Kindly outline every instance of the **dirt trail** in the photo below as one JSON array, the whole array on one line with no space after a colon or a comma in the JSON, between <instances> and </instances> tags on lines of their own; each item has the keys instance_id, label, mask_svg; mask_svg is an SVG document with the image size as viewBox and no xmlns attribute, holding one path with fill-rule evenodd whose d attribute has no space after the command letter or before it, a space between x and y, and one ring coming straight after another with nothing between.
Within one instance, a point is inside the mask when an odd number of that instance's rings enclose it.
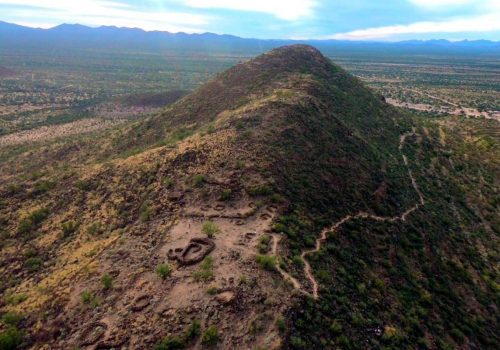
<instances>
[{"instance_id":1,"label":"dirt trail","mask_svg":"<svg viewBox=\"0 0 500 350\"><path fill-rule=\"evenodd\" d=\"M304 263L304 272L312 287L312 293L304 289L298 281L280 268L277 267L278 272L280 272L284 279L292 281L294 287L301 292L311 296L315 299L319 298L318 290L319 286L312 272L311 266L306 257L311 254L319 252L323 243L325 242L329 233L333 232L345 223L354 219L369 219L381 222L386 222L405 221L407 216L419 208L420 206L425 204L425 201L411 170L409 167L409 163L407 157L402 152L403 147L407 137L415 135L415 130L404 134L400 136L399 149L402 155L404 163L406 167L414 189L418 195L419 201L413 206L397 216L391 217L385 217L374 215L364 212L360 212L354 215L347 215L332 225L321 232L320 237L316 240L314 249L306 250L302 252L301 257ZM280 237L276 234L273 238L273 255L277 255L277 247Z\"/></svg>"},{"instance_id":2,"label":"dirt trail","mask_svg":"<svg viewBox=\"0 0 500 350\"><path fill-rule=\"evenodd\" d=\"M282 275L284 280L287 281L291 282L291 283L295 289L306 294L309 294L303 290L299 281L285 271L277 264L276 266L276 270ZM276 256L277 254L277 250L279 241L281 240L281 236L280 236L276 234L272 236L273 239L272 254Z\"/></svg>"}]
</instances>

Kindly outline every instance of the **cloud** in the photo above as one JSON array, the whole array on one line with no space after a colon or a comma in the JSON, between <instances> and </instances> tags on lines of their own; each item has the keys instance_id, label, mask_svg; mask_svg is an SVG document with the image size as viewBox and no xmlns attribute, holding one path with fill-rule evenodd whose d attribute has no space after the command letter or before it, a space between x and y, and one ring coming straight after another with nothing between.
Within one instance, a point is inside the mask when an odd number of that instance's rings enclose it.
<instances>
[{"instance_id":1,"label":"cloud","mask_svg":"<svg viewBox=\"0 0 500 350\"><path fill-rule=\"evenodd\" d=\"M211 18L207 16L182 12L164 11L146 11L138 9L131 5L115 1L91 0L66 1L52 0L0 0L0 6L14 6L8 11L9 17L16 18L15 23L36 25L45 28L62 23L78 23L93 26L110 25L142 28L146 30L164 30L174 32L182 31L192 33L205 31L204 26L210 22Z\"/></svg>"},{"instance_id":2,"label":"cloud","mask_svg":"<svg viewBox=\"0 0 500 350\"><path fill-rule=\"evenodd\" d=\"M270 14L278 18L291 21L312 15L314 6L316 5L316 0L184 0L185 4L190 7L207 9L211 8L236 10L241 11L250 11Z\"/></svg>"},{"instance_id":3,"label":"cloud","mask_svg":"<svg viewBox=\"0 0 500 350\"><path fill-rule=\"evenodd\" d=\"M339 33L326 37L328 39L351 40L360 40L389 39L398 35L411 34L436 33L464 33L479 32L483 33L487 32L500 31L500 13L489 13L491 14L477 16L468 18L457 18L440 21L427 21L417 22L405 25L397 25L377 27L357 30L343 33Z\"/></svg>"},{"instance_id":4,"label":"cloud","mask_svg":"<svg viewBox=\"0 0 500 350\"><path fill-rule=\"evenodd\" d=\"M408 0L415 5L422 7L432 8L436 8L450 6L457 6L462 5L469 4L479 1L477 0Z\"/></svg>"}]
</instances>

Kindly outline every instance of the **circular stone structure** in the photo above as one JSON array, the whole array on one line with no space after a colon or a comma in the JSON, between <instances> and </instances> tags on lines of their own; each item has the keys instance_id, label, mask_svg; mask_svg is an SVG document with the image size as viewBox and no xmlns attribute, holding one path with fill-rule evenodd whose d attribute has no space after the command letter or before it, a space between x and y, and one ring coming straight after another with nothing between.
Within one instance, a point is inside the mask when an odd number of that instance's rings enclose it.
<instances>
[{"instance_id":1,"label":"circular stone structure","mask_svg":"<svg viewBox=\"0 0 500 350\"><path fill-rule=\"evenodd\" d=\"M107 325L102 322L93 322L86 327L82 332L80 338L80 346L89 346L94 344L101 339L101 338L105 333L107 329Z\"/></svg>"},{"instance_id":2,"label":"circular stone structure","mask_svg":"<svg viewBox=\"0 0 500 350\"><path fill-rule=\"evenodd\" d=\"M148 295L141 295L135 299L132 306L131 305L131 310L135 312L141 311L145 308L150 304L150 296Z\"/></svg>"},{"instance_id":3,"label":"circular stone structure","mask_svg":"<svg viewBox=\"0 0 500 350\"><path fill-rule=\"evenodd\" d=\"M167 256L171 260L176 260L182 265L192 265L200 262L209 254L215 249L215 245L214 241L208 238L200 237L198 238L192 238L189 242L183 249L179 248L169 250Z\"/></svg>"}]
</instances>

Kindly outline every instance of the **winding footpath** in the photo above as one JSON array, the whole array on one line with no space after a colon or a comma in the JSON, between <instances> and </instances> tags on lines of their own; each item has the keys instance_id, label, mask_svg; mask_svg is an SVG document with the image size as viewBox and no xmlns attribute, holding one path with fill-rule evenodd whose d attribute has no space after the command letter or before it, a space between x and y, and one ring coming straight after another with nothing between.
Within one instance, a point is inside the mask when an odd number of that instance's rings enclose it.
<instances>
[{"instance_id":1,"label":"winding footpath","mask_svg":"<svg viewBox=\"0 0 500 350\"><path fill-rule=\"evenodd\" d=\"M402 155L403 160L408 172L413 187L419 198L418 202L413 206L397 216L389 217L379 216L367 213L362 211L354 215L347 215L332 225L321 232L320 237L316 240L314 249L306 250L301 253L301 258L304 263L304 273L312 287L312 293L303 288L299 281L281 268L278 264L276 268L278 272L282 275L283 279L290 282L296 290L304 294L311 296L315 299L319 298L318 290L319 286L317 281L313 275L311 265L307 260L307 256L319 252L323 243L326 241L328 234L335 232L340 227L347 222L356 219L369 219L381 222L386 222L405 221L408 215L415 211L421 206L425 204L425 201L422 192L421 192L410 168L407 156L402 151L405 143L408 136L416 135L414 131L403 134L400 137L399 149ZM273 239L272 254L276 256L279 242L282 235L274 234Z\"/></svg>"}]
</instances>

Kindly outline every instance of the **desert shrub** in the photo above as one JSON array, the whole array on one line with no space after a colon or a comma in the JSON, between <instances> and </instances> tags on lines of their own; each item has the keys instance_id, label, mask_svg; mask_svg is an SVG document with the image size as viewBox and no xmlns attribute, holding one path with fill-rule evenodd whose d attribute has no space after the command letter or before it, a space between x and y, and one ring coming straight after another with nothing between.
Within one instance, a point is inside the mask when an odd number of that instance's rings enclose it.
<instances>
[{"instance_id":1,"label":"desert shrub","mask_svg":"<svg viewBox=\"0 0 500 350\"><path fill-rule=\"evenodd\" d=\"M281 203L285 201L284 197L277 193L275 193L271 195L270 200L273 203L278 204L276 203Z\"/></svg>"},{"instance_id":2,"label":"desert shrub","mask_svg":"<svg viewBox=\"0 0 500 350\"><path fill-rule=\"evenodd\" d=\"M199 336L201 327L201 323L197 320L193 320L183 336L167 336L159 343L153 348L156 350L163 350L184 349L187 343L195 339Z\"/></svg>"},{"instance_id":3,"label":"desert shrub","mask_svg":"<svg viewBox=\"0 0 500 350\"><path fill-rule=\"evenodd\" d=\"M202 226L202 233L206 235L208 236L206 237L212 238L216 235L215 234L219 233L220 231L219 227L213 222L211 221L205 221Z\"/></svg>"},{"instance_id":4,"label":"desert shrub","mask_svg":"<svg viewBox=\"0 0 500 350\"><path fill-rule=\"evenodd\" d=\"M258 185L249 189L248 192L251 196L264 196L271 195L273 192L272 188L270 186L266 185Z\"/></svg>"},{"instance_id":5,"label":"desert shrub","mask_svg":"<svg viewBox=\"0 0 500 350\"><path fill-rule=\"evenodd\" d=\"M161 341L161 342L154 346L154 350L170 350L181 349L185 348L185 343L184 339L178 336L168 336Z\"/></svg>"},{"instance_id":6,"label":"desert shrub","mask_svg":"<svg viewBox=\"0 0 500 350\"><path fill-rule=\"evenodd\" d=\"M99 297L94 295L89 289L85 290L81 293L81 298L83 303L88 305L94 308L100 305L101 303L101 301Z\"/></svg>"},{"instance_id":7,"label":"desert shrub","mask_svg":"<svg viewBox=\"0 0 500 350\"><path fill-rule=\"evenodd\" d=\"M205 346L215 346L217 343L219 339L219 335L218 330L216 326L210 326L210 327L206 329L202 336L202 344Z\"/></svg>"},{"instance_id":8,"label":"desert shrub","mask_svg":"<svg viewBox=\"0 0 500 350\"><path fill-rule=\"evenodd\" d=\"M307 348L307 344L306 343L304 340L297 336L292 336L290 339L290 344L291 344L293 348L301 349L305 349Z\"/></svg>"},{"instance_id":9,"label":"desert shrub","mask_svg":"<svg viewBox=\"0 0 500 350\"><path fill-rule=\"evenodd\" d=\"M87 228L87 230L86 230L88 234L93 235L102 234L104 231L105 230L101 222L97 222L90 224Z\"/></svg>"},{"instance_id":10,"label":"desert shrub","mask_svg":"<svg viewBox=\"0 0 500 350\"><path fill-rule=\"evenodd\" d=\"M192 181L194 186L197 187L202 187L207 182L206 177L204 174L198 174L194 176Z\"/></svg>"},{"instance_id":11,"label":"desert shrub","mask_svg":"<svg viewBox=\"0 0 500 350\"><path fill-rule=\"evenodd\" d=\"M260 314L253 320L252 321L250 325L249 330L251 334L257 334L262 332L265 328L265 320L266 316L264 314Z\"/></svg>"},{"instance_id":12,"label":"desert shrub","mask_svg":"<svg viewBox=\"0 0 500 350\"><path fill-rule=\"evenodd\" d=\"M256 255L256 262L263 268L267 270L271 271L275 270L276 264L276 258L275 256L263 255Z\"/></svg>"},{"instance_id":13,"label":"desert shrub","mask_svg":"<svg viewBox=\"0 0 500 350\"><path fill-rule=\"evenodd\" d=\"M75 187L83 191L87 191L91 189L91 182L88 180L77 180L75 183Z\"/></svg>"},{"instance_id":14,"label":"desert shrub","mask_svg":"<svg viewBox=\"0 0 500 350\"><path fill-rule=\"evenodd\" d=\"M101 282L103 286L104 289L107 290L111 289L113 286L113 277L111 276L107 273L105 273L101 278Z\"/></svg>"},{"instance_id":15,"label":"desert shrub","mask_svg":"<svg viewBox=\"0 0 500 350\"><path fill-rule=\"evenodd\" d=\"M33 271L38 271L41 267L43 263L41 259L38 257L30 257L24 262L24 266L30 271L35 272Z\"/></svg>"},{"instance_id":16,"label":"desert shrub","mask_svg":"<svg viewBox=\"0 0 500 350\"><path fill-rule=\"evenodd\" d=\"M193 278L197 281L201 281L205 282L209 280L213 277L213 261L212 257L208 256L206 257L205 257L201 264L199 269L193 273Z\"/></svg>"},{"instance_id":17,"label":"desert shrub","mask_svg":"<svg viewBox=\"0 0 500 350\"><path fill-rule=\"evenodd\" d=\"M29 247L23 254L25 258L29 258L36 257L38 256L38 252L36 248L32 247Z\"/></svg>"},{"instance_id":18,"label":"desert shrub","mask_svg":"<svg viewBox=\"0 0 500 350\"><path fill-rule=\"evenodd\" d=\"M298 267L302 267L304 266L304 262L302 258L301 259L300 255L294 255L292 258L292 260L293 264L297 266Z\"/></svg>"},{"instance_id":19,"label":"desert shrub","mask_svg":"<svg viewBox=\"0 0 500 350\"><path fill-rule=\"evenodd\" d=\"M20 293L22 294L11 294L6 296L5 299L6 303L12 305L17 305L23 302L28 298L26 294Z\"/></svg>"},{"instance_id":20,"label":"desert shrub","mask_svg":"<svg viewBox=\"0 0 500 350\"><path fill-rule=\"evenodd\" d=\"M141 221L146 222L150 220L152 216L153 212L152 208L151 207L151 202L149 201L144 201L139 210L139 217Z\"/></svg>"},{"instance_id":21,"label":"desert shrub","mask_svg":"<svg viewBox=\"0 0 500 350\"><path fill-rule=\"evenodd\" d=\"M21 185L17 184L9 184L6 188L8 197L9 196L13 196L22 192L23 191L23 187Z\"/></svg>"},{"instance_id":22,"label":"desert shrub","mask_svg":"<svg viewBox=\"0 0 500 350\"><path fill-rule=\"evenodd\" d=\"M33 196L37 196L45 193L55 187L55 182L44 180L43 180L36 183L31 192L32 197Z\"/></svg>"},{"instance_id":23,"label":"desert shrub","mask_svg":"<svg viewBox=\"0 0 500 350\"><path fill-rule=\"evenodd\" d=\"M242 160L237 160L235 164L235 167L238 169L243 169L245 166L245 162Z\"/></svg>"},{"instance_id":24,"label":"desert shrub","mask_svg":"<svg viewBox=\"0 0 500 350\"><path fill-rule=\"evenodd\" d=\"M206 294L213 295L217 294L218 288L216 287L212 287L208 288L206 292L208 293Z\"/></svg>"},{"instance_id":25,"label":"desert shrub","mask_svg":"<svg viewBox=\"0 0 500 350\"><path fill-rule=\"evenodd\" d=\"M11 312L7 312L2 316L1 321L4 325L11 326L16 326L23 318L23 316L19 314Z\"/></svg>"},{"instance_id":26,"label":"desert shrub","mask_svg":"<svg viewBox=\"0 0 500 350\"><path fill-rule=\"evenodd\" d=\"M44 208L40 208L32 212L20 220L18 228L18 233L22 235L29 233L38 228L42 221L48 217L49 213L48 209Z\"/></svg>"},{"instance_id":27,"label":"desert shrub","mask_svg":"<svg viewBox=\"0 0 500 350\"><path fill-rule=\"evenodd\" d=\"M162 263L157 266L155 271L158 276L163 279L165 279L171 275L172 269L170 265Z\"/></svg>"},{"instance_id":28,"label":"desert shrub","mask_svg":"<svg viewBox=\"0 0 500 350\"><path fill-rule=\"evenodd\" d=\"M0 349L3 350L12 350L17 349L20 344L21 346L21 344L23 340L23 335L17 328L13 327L10 327L5 330L1 332L0 333Z\"/></svg>"},{"instance_id":29,"label":"desert shrub","mask_svg":"<svg viewBox=\"0 0 500 350\"><path fill-rule=\"evenodd\" d=\"M194 340L194 339L200 335L201 325L200 321L194 319L186 331L185 336L186 341Z\"/></svg>"},{"instance_id":30,"label":"desert shrub","mask_svg":"<svg viewBox=\"0 0 500 350\"><path fill-rule=\"evenodd\" d=\"M271 237L268 235L264 235L260 237L258 246L258 250L260 254L264 254L268 252L269 248L269 245Z\"/></svg>"},{"instance_id":31,"label":"desert shrub","mask_svg":"<svg viewBox=\"0 0 500 350\"><path fill-rule=\"evenodd\" d=\"M69 236L74 233L75 233L78 228L79 224L75 222L70 220L71 221L63 222L61 226L62 234L64 238Z\"/></svg>"},{"instance_id":32,"label":"desert shrub","mask_svg":"<svg viewBox=\"0 0 500 350\"><path fill-rule=\"evenodd\" d=\"M285 320L281 317L279 317L276 321L276 325L278 329L279 332L284 333L286 329L286 325Z\"/></svg>"},{"instance_id":33,"label":"desert shrub","mask_svg":"<svg viewBox=\"0 0 500 350\"><path fill-rule=\"evenodd\" d=\"M274 232L281 233L285 233L287 229L287 228L284 224L280 223L276 223L272 228L273 233Z\"/></svg>"},{"instance_id":34,"label":"desert shrub","mask_svg":"<svg viewBox=\"0 0 500 350\"><path fill-rule=\"evenodd\" d=\"M222 201L229 201L231 199L232 193L231 189L224 189L223 191L222 189L219 199Z\"/></svg>"},{"instance_id":35,"label":"desert shrub","mask_svg":"<svg viewBox=\"0 0 500 350\"><path fill-rule=\"evenodd\" d=\"M168 177L165 177L163 180L163 185L167 188L172 188L174 186L174 182L172 178Z\"/></svg>"},{"instance_id":36,"label":"desert shrub","mask_svg":"<svg viewBox=\"0 0 500 350\"><path fill-rule=\"evenodd\" d=\"M334 320L330 326L330 331L335 335L340 335L341 331L342 331L342 327L341 323L337 320Z\"/></svg>"}]
</instances>

